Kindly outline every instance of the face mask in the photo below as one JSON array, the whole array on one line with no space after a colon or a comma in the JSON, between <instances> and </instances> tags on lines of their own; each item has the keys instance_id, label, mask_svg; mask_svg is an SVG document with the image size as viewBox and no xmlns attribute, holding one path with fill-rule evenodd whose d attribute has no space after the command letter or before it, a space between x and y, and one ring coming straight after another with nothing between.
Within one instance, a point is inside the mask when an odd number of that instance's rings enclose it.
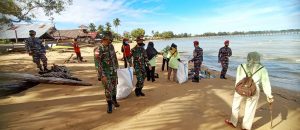
<instances>
[{"instance_id":1,"label":"face mask","mask_svg":"<svg viewBox=\"0 0 300 130\"><path fill-rule=\"evenodd\" d=\"M32 37L34 37L36 35L34 34L28 34Z\"/></svg>"},{"instance_id":2,"label":"face mask","mask_svg":"<svg viewBox=\"0 0 300 130\"><path fill-rule=\"evenodd\" d=\"M225 45L225 47L228 47L230 45Z\"/></svg>"},{"instance_id":3,"label":"face mask","mask_svg":"<svg viewBox=\"0 0 300 130\"><path fill-rule=\"evenodd\" d=\"M128 44L128 41L125 41L125 44Z\"/></svg>"},{"instance_id":4,"label":"face mask","mask_svg":"<svg viewBox=\"0 0 300 130\"><path fill-rule=\"evenodd\" d=\"M142 43L138 43L139 46L142 46L144 44Z\"/></svg>"}]
</instances>

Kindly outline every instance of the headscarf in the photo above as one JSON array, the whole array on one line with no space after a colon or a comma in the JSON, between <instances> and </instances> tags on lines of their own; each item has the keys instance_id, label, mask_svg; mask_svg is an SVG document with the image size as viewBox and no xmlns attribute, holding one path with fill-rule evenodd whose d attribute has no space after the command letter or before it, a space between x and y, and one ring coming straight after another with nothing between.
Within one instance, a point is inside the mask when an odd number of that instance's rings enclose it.
<instances>
[{"instance_id":1,"label":"headscarf","mask_svg":"<svg viewBox=\"0 0 300 130\"><path fill-rule=\"evenodd\" d=\"M174 44L174 42L171 46L170 50L171 56L172 58L172 56L175 57L176 57L178 53L177 50L177 45Z\"/></svg>"},{"instance_id":2,"label":"headscarf","mask_svg":"<svg viewBox=\"0 0 300 130\"><path fill-rule=\"evenodd\" d=\"M149 61L150 60L159 53L157 51L154 47L154 46L153 42L149 42L146 50Z\"/></svg>"},{"instance_id":3,"label":"headscarf","mask_svg":"<svg viewBox=\"0 0 300 130\"><path fill-rule=\"evenodd\" d=\"M257 52L250 52L249 54L248 52L247 61L247 66L248 70L252 71L252 72L256 70L257 68L261 66L261 62L260 61L261 55Z\"/></svg>"},{"instance_id":4,"label":"headscarf","mask_svg":"<svg viewBox=\"0 0 300 130\"><path fill-rule=\"evenodd\" d=\"M123 40L123 45L128 45L129 39L125 38Z\"/></svg>"},{"instance_id":5,"label":"headscarf","mask_svg":"<svg viewBox=\"0 0 300 130\"><path fill-rule=\"evenodd\" d=\"M170 46L168 44L163 50L164 53L168 53L169 49L170 51Z\"/></svg>"}]
</instances>

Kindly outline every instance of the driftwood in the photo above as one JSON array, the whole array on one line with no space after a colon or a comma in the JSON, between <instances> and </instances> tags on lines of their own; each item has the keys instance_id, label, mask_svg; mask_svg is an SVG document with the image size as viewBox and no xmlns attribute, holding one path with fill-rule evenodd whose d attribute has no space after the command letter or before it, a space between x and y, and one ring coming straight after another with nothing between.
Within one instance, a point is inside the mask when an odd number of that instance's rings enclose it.
<instances>
[{"instance_id":1,"label":"driftwood","mask_svg":"<svg viewBox=\"0 0 300 130\"><path fill-rule=\"evenodd\" d=\"M39 84L40 83L35 82L25 81L9 81L11 82L0 83L0 96L6 96L12 94L18 93L28 89L35 86Z\"/></svg>"},{"instance_id":2,"label":"driftwood","mask_svg":"<svg viewBox=\"0 0 300 130\"><path fill-rule=\"evenodd\" d=\"M69 85L86 86L92 86L92 84L81 81L79 81L68 79L52 77L44 77L36 76L31 74L21 73L0 73L0 78L6 78L17 79L27 81L41 83L54 84Z\"/></svg>"}]
</instances>

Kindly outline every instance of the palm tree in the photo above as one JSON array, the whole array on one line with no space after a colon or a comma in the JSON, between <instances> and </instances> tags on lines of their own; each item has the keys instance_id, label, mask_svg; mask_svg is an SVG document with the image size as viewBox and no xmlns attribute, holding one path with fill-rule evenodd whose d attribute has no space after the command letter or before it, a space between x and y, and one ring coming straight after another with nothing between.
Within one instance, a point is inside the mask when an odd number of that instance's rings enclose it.
<instances>
[{"instance_id":1,"label":"palm tree","mask_svg":"<svg viewBox=\"0 0 300 130\"><path fill-rule=\"evenodd\" d=\"M108 21L105 25L106 25L106 31L111 31L111 25Z\"/></svg>"},{"instance_id":2,"label":"palm tree","mask_svg":"<svg viewBox=\"0 0 300 130\"><path fill-rule=\"evenodd\" d=\"M118 26L120 26L120 22L119 18L117 18L113 20L113 23L116 29L118 35ZM117 38L118 38L118 37L117 36Z\"/></svg>"},{"instance_id":3,"label":"palm tree","mask_svg":"<svg viewBox=\"0 0 300 130\"><path fill-rule=\"evenodd\" d=\"M96 31L96 27L94 23L90 23L89 26L89 28L91 32L95 32Z\"/></svg>"},{"instance_id":4,"label":"palm tree","mask_svg":"<svg viewBox=\"0 0 300 130\"><path fill-rule=\"evenodd\" d=\"M152 34L152 38L153 38L155 33L153 29L151 32Z\"/></svg>"},{"instance_id":5,"label":"palm tree","mask_svg":"<svg viewBox=\"0 0 300 130\"><path fill-rule=\"evenodd\" d=\"M102 33L104 30L104 26L103 25L99 25L97 29L98 33Z\"/></svg>"}]
</instances>

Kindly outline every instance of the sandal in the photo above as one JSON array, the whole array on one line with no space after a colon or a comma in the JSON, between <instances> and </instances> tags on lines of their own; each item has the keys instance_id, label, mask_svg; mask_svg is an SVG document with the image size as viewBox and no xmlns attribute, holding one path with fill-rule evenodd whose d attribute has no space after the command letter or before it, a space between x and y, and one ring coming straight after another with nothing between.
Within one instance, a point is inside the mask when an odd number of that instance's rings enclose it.
<instances>
[{"instance_id":1,"label":"sandal","mask_svg":"<svg viewBox=\"0 0 300 130\"><path fill-rule=\"evenodd\" d=\"M227 118L225 121L225 125L226 124L234 128L236 128Z\"/></svg>"}]
</instances>

